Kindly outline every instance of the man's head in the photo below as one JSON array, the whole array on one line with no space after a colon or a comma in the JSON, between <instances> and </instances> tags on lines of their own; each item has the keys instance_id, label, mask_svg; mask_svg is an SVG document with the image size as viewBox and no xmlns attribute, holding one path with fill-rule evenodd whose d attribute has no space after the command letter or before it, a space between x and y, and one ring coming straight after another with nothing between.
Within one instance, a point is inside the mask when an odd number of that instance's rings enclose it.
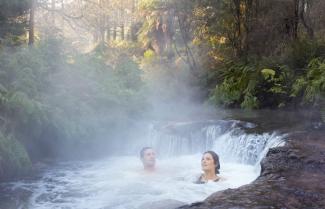
<instances>
[{"instance_id":1,"label":"man's head","mask_svg":"<svg viewBox=\"0 0 325 209\"><path fill-rule=\"evenodd\" d=\"M145 147L141 149L140 154L140 158L143 164L145 170L151 171L155 169L155 160L156 160L155 156L155 152L152 147Z\"/></svg>"}]
</instances>

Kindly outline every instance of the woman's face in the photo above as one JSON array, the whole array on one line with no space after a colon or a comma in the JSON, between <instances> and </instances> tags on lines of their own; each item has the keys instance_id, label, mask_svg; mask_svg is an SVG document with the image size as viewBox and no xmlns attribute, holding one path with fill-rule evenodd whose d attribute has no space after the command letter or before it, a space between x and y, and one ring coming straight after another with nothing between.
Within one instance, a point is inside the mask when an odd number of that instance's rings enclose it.
<instances>
[{"instance_id":1,"label":"woman's face","mask_svg":"<svg viewBox=\"0 0 325 209\"><path fill-rule=\"evenodd\" d=\"M202 158L201 161L202 170L205 172L206 172L209 171L207 172L215 171L215 167L216 167L214 160L211 154L209 153L205 153Z\"/></svg>"}]
</instances>

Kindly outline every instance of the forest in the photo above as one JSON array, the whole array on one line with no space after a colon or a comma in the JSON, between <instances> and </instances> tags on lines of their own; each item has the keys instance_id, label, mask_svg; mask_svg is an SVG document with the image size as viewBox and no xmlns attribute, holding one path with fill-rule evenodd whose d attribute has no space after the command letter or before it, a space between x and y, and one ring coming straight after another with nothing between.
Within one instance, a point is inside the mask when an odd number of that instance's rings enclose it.
<instances>
[{"instance_id":1,"label":"forest","mask_svg":"<svg viewBox=\"0 0 325 209\"><path fill-rule=\"evenodd\" d=\"M125 129L137 129L135 122L141 118L157 118L159 110L152 111L155 107L168 108L178 102L179 106L189 107L193 103L217 108L236 109L313 109L325 122L325 0L137 0L0 0L0 181L29 173L34 163L43 159L92 157L96 154L106 154L114 151L114 146L110 150L100 149L101 145L129 137ZM98 153L91 152L99 149Z\"/></svg>"}]
</instances>

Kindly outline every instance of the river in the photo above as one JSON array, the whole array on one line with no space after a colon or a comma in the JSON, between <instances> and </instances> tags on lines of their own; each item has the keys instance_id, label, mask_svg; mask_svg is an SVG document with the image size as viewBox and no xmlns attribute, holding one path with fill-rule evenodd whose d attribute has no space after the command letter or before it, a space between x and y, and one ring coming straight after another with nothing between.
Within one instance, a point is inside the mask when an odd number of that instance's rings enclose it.
<instances>
[{"instance_id":1,"label":"river","mask_svg":"<svg viewBox=\"0 0 325 209\"><path fill-rule=\"evenodd\" d=\"M260 170L259 163L270 147L283 145L285 135L276 132L254 133L249 133L249 129L255 128L255 124L236 120L210 120L212 121L186 122L149 122L146 127L146 135L141 139L125 141L125 151L118 155L111 156L104 159L89 161L77 161L59 162L49 165L45 165L37 178L0 184L0 209L7 209L111 209L153 209L154 205L164 201L167 205L171 203L186 204L203 200L216 191L238 187L249 183L258 177ZM212 182L202 185L193 183L201 173L200 165L201 153L207 150L214 150L219 154L221 166L220 173L224 180L216 183ZM144 146L151 146L155 148L157 153L157 170L153 173L145 173L138 155L139 149Z\"/></svg>"}]
</instances>

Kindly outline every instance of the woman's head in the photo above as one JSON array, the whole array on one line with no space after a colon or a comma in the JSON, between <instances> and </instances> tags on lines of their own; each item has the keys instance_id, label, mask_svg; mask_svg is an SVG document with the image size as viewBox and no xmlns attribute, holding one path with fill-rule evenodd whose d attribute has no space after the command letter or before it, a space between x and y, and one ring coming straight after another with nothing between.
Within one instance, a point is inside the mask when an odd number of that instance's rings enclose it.
<instances>
[{"instance_id":1,"label":"woman's head","mask_svg":"<svg viewBox=\"0 0 325 209\"><path fill-rule=\"evenodd\" d=\"M219 158L217 154L213 151L206 151L205 153L204 151L201 161L202 170L205 172L209 172L208 171L214 170L216 174L219 174L220 165L219 160Z\"/></svg>"}]
</instances>

